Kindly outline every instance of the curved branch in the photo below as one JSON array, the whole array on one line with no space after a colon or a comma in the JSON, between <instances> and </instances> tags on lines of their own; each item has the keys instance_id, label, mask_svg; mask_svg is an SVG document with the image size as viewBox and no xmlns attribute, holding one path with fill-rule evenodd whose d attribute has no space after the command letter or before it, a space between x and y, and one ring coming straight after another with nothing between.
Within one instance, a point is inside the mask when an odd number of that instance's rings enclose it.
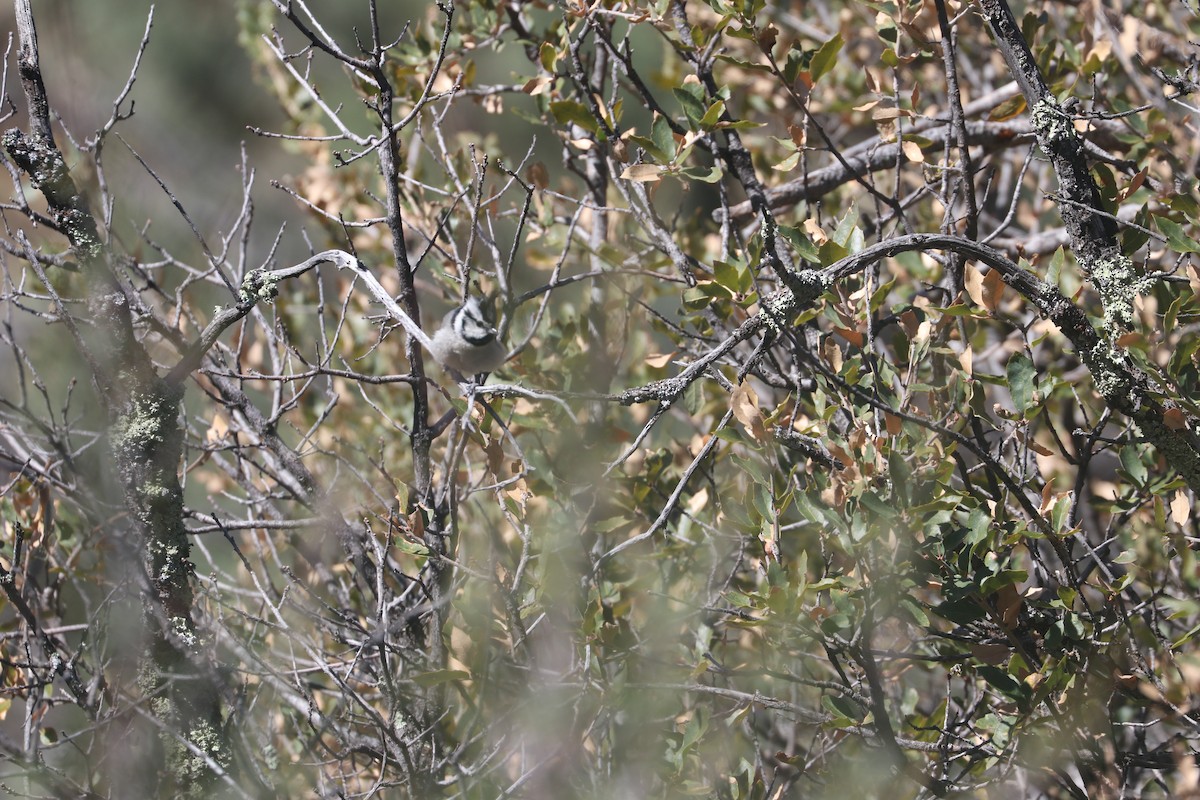
<instances>
[{"instance_id":1,"label":"curved branch","mask_svg":"<svg viewBox=\"0 0 1200 800\"><path fill-rule=\"evenodd\" d=\"M250 312L259 301L273 299L278 293L277 285L279 281L300 276L322 263L335 263L341 268L358 264L357 259L344 251L331 250L320 253L295 266L274 270L253 270L245 275L238 293L238 301L233 307L221 309L167 376L166 381L169 385L178 385L199 367L204 356L214 345L223 332Z\"/></svg>"},{"instance_id":2,"label":"curved branch","mask_svg":"<svg viewBox=\"0 0 1200 800\"><path fill-rule=\"evenodd\" d=\"M776 319L800 311L817 300L824 288L861 271L876 261L911 251L942 250L969 256L998 271L1006 283L1030 302L1066 336L1092 376L1094 387L1112 409L1129 417L1194 491L1200 492L1200 441L1195 432L1199 422L1180 406L1169 409L1183 416L1181 421L1166 422L1166 410L1150 379L1127 354L1093 326L1086 313L1059 290L1023 268L996 249L962 237L944 234L914 234L895 238L864 249L821 270L799 273L803 291L785 290L767 297L762 306L770 311L749 318L725 340L678 375L625 391L610 398L627 405L650 401L673 402L711 363Z\"/></svg>"}]
</instances>

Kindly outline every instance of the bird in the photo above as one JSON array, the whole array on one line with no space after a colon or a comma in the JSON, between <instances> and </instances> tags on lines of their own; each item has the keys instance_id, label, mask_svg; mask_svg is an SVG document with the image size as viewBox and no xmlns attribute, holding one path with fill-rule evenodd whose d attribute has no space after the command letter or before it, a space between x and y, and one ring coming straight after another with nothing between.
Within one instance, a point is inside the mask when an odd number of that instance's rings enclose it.
<instances>
[{"instance_id":1,"label":"bird","mask_svg":"<svg viewBox=\"0 0 1200 800\"><path fill-rule=\"evenodd\" d=\"M469 295L463 303L447 315L433 337L430 350L435 359L444 366L468 376L493 371L506 361L507 351L497 338L497 332L485 312L481 298Z\"/></svg>"}]
</instances>

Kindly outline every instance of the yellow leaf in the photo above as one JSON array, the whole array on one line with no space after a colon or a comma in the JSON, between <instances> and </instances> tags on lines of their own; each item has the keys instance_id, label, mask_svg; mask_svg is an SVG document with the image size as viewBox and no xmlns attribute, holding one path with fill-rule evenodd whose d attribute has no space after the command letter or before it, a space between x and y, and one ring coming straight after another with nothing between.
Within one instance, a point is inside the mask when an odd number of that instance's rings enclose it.
<instances>
[{"instance_id":1,"label":"yellow leaf","mask_svg":"<svg viewBox=\"0 0 1200 800\"><path fill-rule=\"evenodd\" d=\"M1110 38L1100 38L1095 42L1084 61L1090 60L1093 56L1102 62L1107 60L1112 51L1113 44Z\"/></svg>"},{"instance_id":2,"label":"yellow leaf","mask_svg":"<svg viewBox=\"0 0 1200 800\"><path fill-rule=\"evenodd\" d=\"M217 412L214 416L209 429L206 434L206 441L210 443L218 442L225 438L229 429L228 419L221 412Z\"/></svg>"},{"instance_id":3,"label":"yellow leaf","mask_svg":"<svg viewBox=\"0 0 1200 800\"><path fill-rule=\"evenodd\" d=\"M840 347L831 339L826 339L823 345L823 353L828 364L835 373L840 373L843 363L842 353Z\"/></svg>"},{"instance_id":4,"label":"yellow leaf","mask_svg":"<svg viewBox=\"0 0 1200 800\"><path fill-rule=\"evenodd\" d=\"M919 145L915 142L911 141L903 141L902 148L904 154L909 161L916 163L924 163L924 156Z\"/></svg>"},{"instance_id":5,"label":"yellow leaf","mask_svg":"<svg viewBox=\"0 0 1200 800\"><path fill-rule=\"evenodd\" d=\"M924 319L918 326L916 334L913 338L913 343L919 345L928 341L930 337L932 329L932 322L928 319Z\"/></svg>"},{"instance_id":6,"label":"yellow leaf","mask_svg":"<svg viewBox=\"0 0 1200 800\"><path fill-rule=\"evenodd\" d=\"M1180 525L1184 524L1190 519L1191 505L1183 489L1178 489L1175 493L1170 503L1171 515L1172 520Z\"/></svg>"},{"instance_id":7,"label":"yellow leaf","mask_svg":"<svg viewBox=\"0 0 1200 800\"><path fill-rule=\"evenodd\" d=\"M645 357L644 361L649 366L656 369L665 367L671 360L675 356L675 352L661 354L651 354Z\"/></svg>"},{"instance_id":8,"label":"yellow leaf","mask_svg":"<svg viewBox=\"0 0 1200 800\"><path fill-rule=\"evenodd\" d=\"M959 363L968 377L973 376L973 350L969 343L958 356Z\"/></svg>"},{"instance_id":9,"label":"yellow leaf","mask_svg":"<svg viewBox=\"0 0 1200 800\"><path fill-rule=\"evenodd\" d=\"M828 241L828 236L821 228L814 218L808 218L803 224L803 229L805 233L816 245L820 246L824 244Z\"/></svg>"}]
</instances>

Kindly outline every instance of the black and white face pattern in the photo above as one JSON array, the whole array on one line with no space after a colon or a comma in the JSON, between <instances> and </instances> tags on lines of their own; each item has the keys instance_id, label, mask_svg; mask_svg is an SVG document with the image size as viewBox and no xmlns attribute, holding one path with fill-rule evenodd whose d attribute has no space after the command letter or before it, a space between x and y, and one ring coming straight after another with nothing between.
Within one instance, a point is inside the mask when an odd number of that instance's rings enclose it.
<instances>
[{"instance_id":1,"label":"black and white face pattern","mask_svg":"<svg viewBox=\"0 0 1200 800\"><path fill-rule=\"evenodd\" d=\"M464 304L453 312L452 326L457 334L468 343L477 347L483 347L496 339L496 332L485 316L480 300L476 297L468 297Z\"/></svg>"},{"instance_id":2,"label":"black and white face pattern","mask_svg":"<svg viewBox=\"0 0 1200 800\"><path fill-rule=\"evenodd\" d=\"M469 376L492 371L504 363L508 352L497 339L497 332L485 313L482 301L475 297L468 297L462 305L450 313L432 338L431 351L435 358L445 366Z\"/></svg>"}]
</instances>

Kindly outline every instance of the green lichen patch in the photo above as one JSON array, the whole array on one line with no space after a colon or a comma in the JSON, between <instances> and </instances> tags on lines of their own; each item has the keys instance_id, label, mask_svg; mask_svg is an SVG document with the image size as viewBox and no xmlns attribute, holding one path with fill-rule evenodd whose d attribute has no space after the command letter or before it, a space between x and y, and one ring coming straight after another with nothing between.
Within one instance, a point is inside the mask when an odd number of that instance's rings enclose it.
<instances>
[{"instance_id":1,"label":"green lichen patch","mask_svg":"<svg viewBox=\"0 0 1200 800\"><path fill-rule=\"evenodd\" d=\"M278 277L266 270L256 269L246 274L239 290L239 298L242 304L248 305L260 302L272 302L278 295Z\"/></svg>"},{"instance_id":2,"label":"green lichen patch","mask_svg":"<svg viewBox=\"0 0 1200 800\"><path fill-rule=\"evenodd\" d=\"M1146 276L1138 274L1132 260L1123 255L1118 254L1113 257L1101 260L1092 265L1091 276L1100 296L1104 317L1104 323L1110 334L1131 329L1133 325L1133 302L1135 297L1148 293L1153 286L1154 280Z\"/></svg>"},{"instance_id":3,"label":"green lichen patch","mask_svg":"<svg viewBox=\"0 0 1200 800\"><path fill-rule=\"evenodd\" d=\"M1095 382L1096 391L1116 408L1132 412L1136 410L1139 404L1129 372L1130 368L1129 356L1106 341L1099 341L1086 355L1086 362Z\"/></svg>"},{"instance_id":4,"label":"green lichen patch","mask_svg":"<svg viewBox=\"0 0 1200 800\"><path fill-rule=\"evenodd\" d=\"M1030 113L1030 121L1033 128L1044 142L1056 144L1077 137L1069 117L1051 98L1043 98L1032 107Z\"/></svg>"}]
</instances>

